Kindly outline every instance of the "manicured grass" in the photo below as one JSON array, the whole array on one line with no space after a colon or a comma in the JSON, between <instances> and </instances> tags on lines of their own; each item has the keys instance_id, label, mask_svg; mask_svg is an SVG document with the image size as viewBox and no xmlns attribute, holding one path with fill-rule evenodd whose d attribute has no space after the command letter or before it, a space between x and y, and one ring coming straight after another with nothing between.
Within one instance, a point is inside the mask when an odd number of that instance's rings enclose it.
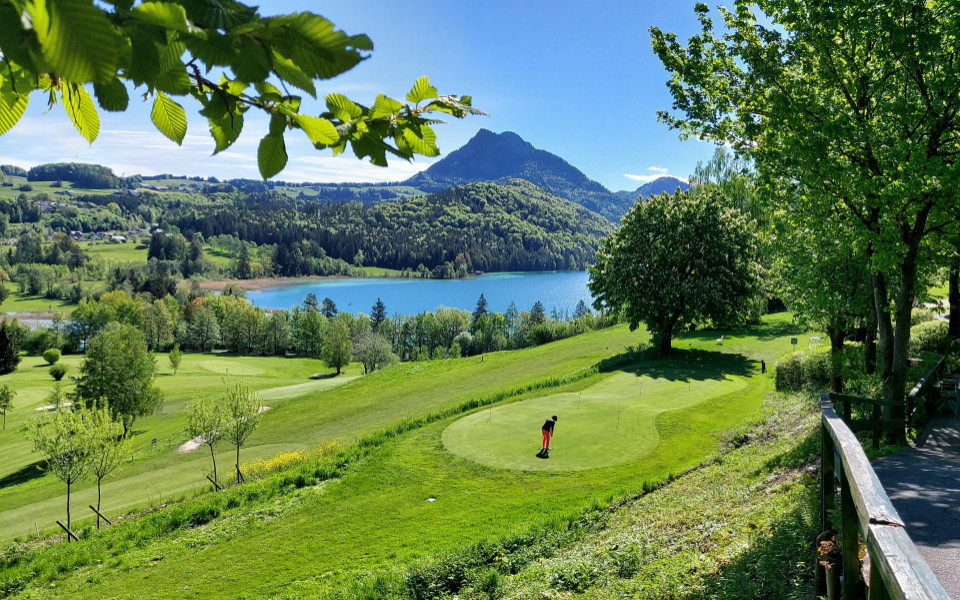
<instances>
[{"instance_id":1,"label":"manicured grass","mask_svg":"<svg viewBox=\"0 0 960 600\"><path fill-rule=\"evenodd\" d=\"M521 569L500 569L499 598L558 598L575 591L595 600L681 598L703 598L733 600L748 598L813 599L814 554L811 542L819 531L818 505L819 481L805 468L816 456L819 444L817 404L804 396L774 397L765 402L762 421L757 425L737 430L737 449L727 449L699 470L620 507L593 532L551 556L529 562ZM460 597L482 597L476 584L463 591ZM507 565L523 557L520 550L505 557Z\"/></svg>"},{"instance_id":2,"label":"manicured grass","mask_svg":"<svg viewBox=\"0 0 960 600\"><path fill-rule=\"evenodd\" d=\"M137 420L134 440L135 460L106 482L104 492L111 513L162 499L204 486L211 462L205 451L177 455L176 449L186 440L185 429L189 402L194 396L220 394L224 374L250 375L257 389L282 388L265 392L264 402L271 407L242 453L245 461L331 440L352 444L358 436L369 435L403 419L517 386L527 381L583 369L637 341L640 336L622 327L520 352L490 354L485 357L425 363L407 363L352 381L361 371L359 364L351 364L340 378L308 380L309 375L327 371L319 360L186 354L175 377L164 354L157 357L161 375L157 380L166 397L163 413ZM31 389L30 404L18 395L15 410L8 415L8 429L0 438L0 452L12 458L0 466L0 480L17 483L0 493L0 539L25 534L35 521L42 528L52 526L65 507L65 488L51 475L40 475L21 426L53 388L53 382L37 357L24 359L16 373L0 378L16 390ZM84 506L95 493L95 485L86 482L74 488L77 506ZM230 466L231 450L222 445L218 462ZM80 357L65 357L74 376L79 370ZM340 389L323 390L342 382Z\"/></svg>"},{"instance_id":3,"label":"manicured grass","mask_svg":"<svg viewBox=\"0 0 960 600\"><path fill-rule=\"evenodd\" d=\"M658 444L660 439L655 425L657 416L668 410L676 410L741 390L748 385L744 376L726 376L720 371L712 373L684 368L683 361L676 361L676 369L657 378L621 372L606 378L578 392L552 394L533 400L496 407L467 416L453 423L443 434L444 446L453 453L489 466L531 470L559 471L588 469L631 462L649 454ZM554 413L559 416L548 459L537 456L543 442L539 430L543 421Z\"/></svg>"},{"instance_id":4,"label":"manicured grass","mask_svg":"<svg viewBox=\"0 0 960 600\"><path fill-rule=\"evenodd\" d=\"M641 457L613 466L562 472L493 468L448 452L441 438L457 417L436 422L385 442L341 479L262 505L244 506L205 526L168 535L147 546L124 550L120 568L87 567L42 592L41 596L144 598L242 596L310 597L346 585L362 572L407 568L413 561L430 559L476 542L527 530L534 522L551 523L575 513L596 499L614 499L692 467L718 448L720 432L740 425L754 415L772 386L771 375L752 374L754 357L770 361L790 350L789 335L797 335L776 318L721 347L679 352L669 360L642 361L619 366L564 386L526 395L508 407L548 402L547 397L577 397L638 381L638 374L662 382L655 407L664 408L654 420L660 443ZM525 351L456 361L404 365L357 380L329 392L288 401L263 417L305 433L302 438L346 440L378 430L405 417L455 405L465 399L489 396L513 385L573 371L623 351L624 342L639 339L620 327ZM701 382L715 389L697 402L692 388ZM279 429L258 438L260 444L279 439ZM542 420L539 416L532 426L535 439ZM688 385L687 397L681 397L684 382ZM705 339L687 341L706 346Z\"/></svg>"},{"instance_id":5,"label":"manicured grass","mask_svg":"<svg viewBox=\"0 0 960 600\"><path fill-rule=\"evenodd\" d=\"M202 475L209 470L209 454L201 451L179 455L176 450L187 438L185 431L189 403L194 397L220 394L223 388L223 377L228 374L248 376L253 387L264 392L263 402L274 410L292 397L347 383L360 372L357 365L349 367L345 376L314 381L308 378L324 368L318 360L270 357L249 357L186 353L175 377L165 355L157 355L158 385L166 397L162 413L137 420L134 427L134 459L105 482L104 493L111 513L167 498L201 486L207 481ZM65 487L54 477L39 470L38 459L25 435L25 422L43 415L37 408L45 405L54 385L44 361L38 357L25 357L15 373L0 377L0 383L6 383L17 391L14 409L7 414L7 430L0 432L0 452L4 457L0 471L0 539L26 534L35 523L44 528L54 524L65 509ZM243 460L266 457L302 445L288 435L283 441L259 444L253 440L242 452ZM95 482L87 481L75 487L75 512L96 496ZM69 366L68 377L79 373L82 355L66 355L59 361ZM229 467L233 454L227 446L221 446L218 461ZM72 391L72 383L65 378L65 391Z\"/></svg>"}]
</instances>

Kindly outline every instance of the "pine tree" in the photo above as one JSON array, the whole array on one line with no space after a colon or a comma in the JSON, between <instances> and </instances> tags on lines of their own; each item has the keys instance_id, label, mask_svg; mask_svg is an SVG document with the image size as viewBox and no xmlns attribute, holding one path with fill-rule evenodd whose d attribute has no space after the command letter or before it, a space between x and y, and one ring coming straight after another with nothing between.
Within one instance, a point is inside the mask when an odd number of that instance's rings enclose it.
<instances>
[{"instance_id":1,"label":"pine tree","mask_svg":"<svg viewBox=\"0 0 960 600\"><path fill-rule=\"evenodd\" d=\"M6 374L15 371L21 359L19 342L10 324L4 319L0 324L0 375Z\"/></svg>"},{"instance_id":2,"label":"pine tree","mask_svg":"<svg viewBox=\"0 0 960 600\"><path fill-rule=\"evenodd\" d=\"M374 305L373 305L371 313L371 327L372 331L377 332L380 326L386 319L385 305L379 297Z\"/></svg>"},{"instance_id":3,"label":"pine tree","mask_svg":"<svg viewBox=\"0 0 960 600\"><path fill-rule=\"evenodd\" d=\"M479 298L474 312L473 313L472 321L474 325L482 316L487 314L487 309L488 303L483 293L482 292Z\"/></svg>"},{"instance_id":4,"label":"pine tree","mask_svg":"<svg viewBox=\"0 0 960 600\"><path fill-rule=\"evenodd\" d=\"M245 243L241 248L235 272L235 276L239 279L250 279L252 276L252 272L248 247Z\"/></svg>"},{"instance_id":5,"label":"pine tree","mask_svg":"<svg viewBox=\"0 0 960 600\"><path fill-rule=\"evenodd\" d=\"M533 324L543 324L546 320L546 315L544 307L542 303L538 299L533 306L530 313L530 319Z\"/></svg>"},{"instance_id":6,"label":"pine tree","mask_svg":"<svg viewBox=\"0 0 960 600\"><path fill-rule=\"evenodd\" d=\"M322 305L321 312L323 316L329 319L335 317L338 311L335 304L333 300L328 297L322 301Z\"/></svg>"}]
</instances>

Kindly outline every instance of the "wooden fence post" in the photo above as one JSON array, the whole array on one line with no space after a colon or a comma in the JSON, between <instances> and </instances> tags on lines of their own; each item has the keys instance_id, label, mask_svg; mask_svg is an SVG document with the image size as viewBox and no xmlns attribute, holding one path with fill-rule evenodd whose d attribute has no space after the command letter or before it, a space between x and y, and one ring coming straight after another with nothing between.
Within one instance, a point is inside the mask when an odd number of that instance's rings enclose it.
<instances>
[{"instance_id":1,"label":"wooden fence post","mask_svg":"<svg viewBox=\"0 0 960 600\"><path fill-rule=\"evenodd\" d=\"M871 553L870 558L870 576L868 600L891 600L878 565L874 557Z\"/></svg>"},{"instance_id":2,"label":"wooden fence post","mask_svg":"<svg viewBox=\"0 0 960 600\"><path fill-rule=\"evenodd\" d=\"M853 500L848 477L844 475L841 479L841 515L842 525L841 538L843 570L842 596L844 600L859 600L862 596L861 578L859 564L859 543L857 510Z\"/></svg>"},{"instance_id":3,"label":"wooden fence post","mask_svg":"<svg viewBox=\"0 0 960 600\"><path fill-rule=\"evenodd\" d=\"M821 431L821 530L826 531L832 529L829 519L829 512L834 509L835 477L834 443L822 418ZM821 411L825 408L832 408L832 404L828 399L828 394L821 394Z\"/></svg>"}]
</instances>

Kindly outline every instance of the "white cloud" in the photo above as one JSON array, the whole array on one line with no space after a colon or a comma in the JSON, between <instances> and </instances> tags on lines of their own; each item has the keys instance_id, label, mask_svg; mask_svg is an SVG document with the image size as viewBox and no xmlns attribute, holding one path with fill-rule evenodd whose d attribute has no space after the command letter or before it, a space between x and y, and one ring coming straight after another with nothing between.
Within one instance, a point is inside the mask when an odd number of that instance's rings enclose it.
<instances>
[{"instance_id":1,"label":"white cloud","mask_svg":"<svg viewBox=\"0 0 960 600\"><path fill-rule=\"evenodd\" d=\"M628 178L645 184L667 176L674 177L686 183L687 182L687 178L671 174L668 168L655 166L647 167L648 174L635 174L625 173L624 176Z\"/></svg>"},{"instance_id":2,"label":"white cloud","mask_svg":"<svg viewBox=\"0 0 960 600\"><path fill-rule=\"evenodd\" d=\"M63 119L27 116L3 138L4 144L0 152L0 164L12 164L26 168L42 163L61 162L86 162L108 166L119 175L154 175L162 173L191 176L215 176L221 179L237 178L260 179L256 157L260 138L266 133L267 125L265 120L251 120L238 140L228 149L213 157L214 141L207 133L204 122L193 122L180 147L147 124L124 129L118 122L103 127L97 140L91 145L71 128L64 127ZM435 160L422 158L416 162L409 163L400 159L391 159L389 167L381 168L357 159L349 150L345 155L333 157L330 150L317 151L300 132L288 132L286 137L289 163L274 179L297 182L368 182L401 181L427 168Z\"/></svg>"}]
</instances>

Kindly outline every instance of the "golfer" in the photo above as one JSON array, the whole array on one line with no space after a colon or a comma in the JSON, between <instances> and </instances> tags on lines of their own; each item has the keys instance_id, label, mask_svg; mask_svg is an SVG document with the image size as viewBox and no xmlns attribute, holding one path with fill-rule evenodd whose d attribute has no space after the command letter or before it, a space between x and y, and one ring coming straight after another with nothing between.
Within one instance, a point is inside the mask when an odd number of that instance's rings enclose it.
<instances>
[{"instance_id":1,"label":"golfer","mask_svg":"<svg viewBox=\"0 0 960 600\"><path fill-rule=\"evenodd\" d=\"M550 444L552 437L553 437L554 427L558 417L555 415L547 419L542 428L543 443L542 450L545 451L551 449Z\"/></svg>"}]
</instances>

